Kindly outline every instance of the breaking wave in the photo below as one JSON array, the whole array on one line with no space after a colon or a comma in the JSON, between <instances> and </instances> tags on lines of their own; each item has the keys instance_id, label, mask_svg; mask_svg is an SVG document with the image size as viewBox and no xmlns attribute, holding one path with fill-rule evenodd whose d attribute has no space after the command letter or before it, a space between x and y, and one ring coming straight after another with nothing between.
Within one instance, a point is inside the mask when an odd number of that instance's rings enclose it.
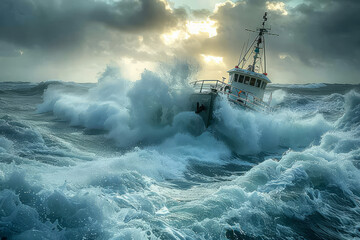
<instances>
[{"instance_id":1,"label":"breaking wave","mask_svg":"<svg viewBox=\"0 0 360 240\"><path fill-rule=\"evenodd\" d=\"M238 109L223 98L217 99L213 125L206 130L200 117L188 109L188 97L192 91L186 83L191 77L191 70L185 65L168 70L174 78L164 74L145 71L137 82L130 82L122 78L119 68L111 66L101 75L97 84L84 84L53 82L38 84L5 84L1 89L0 100L7 104L1 104L0 127L0 236L12 239L349 239L360 237L360 170L360 95L356 87L348 86L346 92L340 93L327 84L325 93L304 88L300 94L293 89L279 85L272 89L274 111L270 113L257 113Z\"/></svg>"},{"instance_id":2,"label":"breaking wave","mask_svg":"<svg viewBox=\"0 0 360 240\"><path fill-rule=\"evenodd\" d=\"M100 129L108 131L108 137L115 140L119 147L125 148L159 143L179 133L189 134L196 137L204 133L205 128L201 118L194 113L186 111L189 107L188 99L191 92L186 84L174 88L171 82L167 82L158 75L148 71L144 72L140 80L133 83L121 78L117 68L109 67L100 78L99 84L85 93L71 93L57 86L48 88L44 95L44 101L38 108L39 113L51 111L57 117L68 122L73 126L81 126L91 129ZM298 112L278 110L271 114L264 114L245 111L232 106L225 99L219 99L215 113L216 122L210 131L214 134L210 137L223 139L232 150L240 154L253 154L276 149L304 147L318 142L323 133L331 129L331 124L325 120L321 114L308 116ZM284 99L284 94L280 93L278 98L275 90L274 103L280 98Z\"/></svg>"},{"instance_id":3,"label":"breaking wave","mask_svg":"<svg viewBox=\"0 0 360 240\"><path fill-rule=\"evenodd\" d=\"M313 89L325 87L328 86L324 83L310 83L306 84L280 84L282 85L277 84L273 84L274 87L289 88L304 88Z\"/></svg>"}]
</instances>

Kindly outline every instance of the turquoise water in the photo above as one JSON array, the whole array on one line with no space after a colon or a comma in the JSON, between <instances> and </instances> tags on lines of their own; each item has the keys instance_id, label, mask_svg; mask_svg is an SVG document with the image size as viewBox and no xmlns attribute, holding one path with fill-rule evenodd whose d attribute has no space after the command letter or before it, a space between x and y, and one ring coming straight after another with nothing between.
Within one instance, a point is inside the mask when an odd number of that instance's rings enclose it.
<instances>
[{"instance_id":1,"label":"turquoise water","mask_svg":"<svg viewBox=\"0 0 360 240\"><path fill-rule=\"evenodd\" d=\"M360 237L360 85L339 85L321 84L299 85L270 85L264 100L273 91L274 112L265 114L237 109L224 99L217 99L213 125L206 130L196 113L186 111L190 88L178 81L167 80L151 72L145 72L137 83L121 79L114 71L106 71L95 85L59 82L33 83L0 83L0 234L9 239L351 239Z\"/></svg>"}]
</instances>

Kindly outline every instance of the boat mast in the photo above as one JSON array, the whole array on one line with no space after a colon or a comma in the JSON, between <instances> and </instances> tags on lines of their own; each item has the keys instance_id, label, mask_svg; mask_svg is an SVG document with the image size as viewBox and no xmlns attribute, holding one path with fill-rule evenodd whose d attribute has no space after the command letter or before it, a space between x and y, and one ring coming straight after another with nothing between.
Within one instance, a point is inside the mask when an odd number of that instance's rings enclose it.
<instances>
[{"instance_id":1,"label":"boat mast","mask_svg":"<svg viewBox=\"0 0 360 240\"><path fill-rule=\"evenodd\" d=\"M254 56L254 60L252 65L251 67L251 71L255 72L255 66L260 53L260 46L262 42L264 46L264 51L265 49L264 33L268 33L268 29L266 28L265 27L265 23L267 20L267 13L266 11L263 17L262 27L258 29L259 33L256 39L256 46L254 52L255 52ZM266 74L266 65L265 60L267 59L264 59L264 71ZM264 57L265 55L265 50L264 52Z\"/></svg>"},{"instance_id":2,"label":"boat mast","mask_svg":"<svg viewBox=\"0 0 360 240\"><path fill-rule=\"evenodd\" d=\"M247 70L254 72L255 72L257 63L258 63L258 59L260 59L260 67L264 74L267 75L266 70L266 64L265 43L265 34L278 36L280 35L276 34L270 33L271 28L267 28L266 29L265 24L267 20L267 13L266 11L263 17L262 25L261 27L256 29L256 31L247 29L244 30L251 32L255 32L258 33L258 34L255 39L242 57L242 53L241 55L240 60L237 66L241 65L241 68L244 68L246 64L249 64L247 68ZM262 49L262 50L260 54L260 49ZM251 59L251 56L253 56L253 59ZM262 60L262 56L263 54L263 58ZM251 50L254 49L253 51Z\"/></svg>"}]
</instances>

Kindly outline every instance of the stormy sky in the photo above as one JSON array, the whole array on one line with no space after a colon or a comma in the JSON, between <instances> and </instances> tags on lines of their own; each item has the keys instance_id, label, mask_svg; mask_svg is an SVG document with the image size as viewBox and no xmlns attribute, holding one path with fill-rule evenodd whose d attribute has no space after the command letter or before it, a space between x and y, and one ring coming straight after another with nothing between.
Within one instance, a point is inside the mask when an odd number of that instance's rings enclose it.
<instances>
[{"instance_id":1,"label":"stormy sky","mask_svg":"<svg viewBox=\"0 0 360 240\"><path fill-rule=\"evenodd\" d=\"M108 64L118 64L125 78L136 81L144 69L155 71L163 64L181 61L186 61L198 71L195 77L199 79L220 79L227 76L226 71L237 64L243 44L255 37L252 33L244 30L257 28L265 11L269 13L269 27L280 36L267 36L267 71L271 80L275 83L302 83L317 82L340 83L360 83L359 75L360 53L360 0L285 0L281 1L247 0L238 1L208 0L44 0L0 0L0 81L36 81L57 80L83 82L95 82L100 74Z\"/></svg>"}]
</instances>

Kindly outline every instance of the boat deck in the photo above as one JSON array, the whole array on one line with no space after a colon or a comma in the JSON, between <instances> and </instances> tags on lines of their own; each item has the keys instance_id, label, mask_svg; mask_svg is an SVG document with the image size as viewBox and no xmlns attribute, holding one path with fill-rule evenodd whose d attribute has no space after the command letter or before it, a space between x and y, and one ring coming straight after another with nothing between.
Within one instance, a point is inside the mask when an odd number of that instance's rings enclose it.
<instances>
[{"instance_id":1,"label":"boat deck","mask_svg":"<svg viewBox=\"0 0 360 240\"><path fill-rule=\"evenodd\" d=\"M219 80L199 80L190 83L194 88L196 93L204 94L213 93L225 94L227 96L228 100L243 107L251 109L257 111L265 111L263 112L271 111L271 107L261 99L257 97L251 93L246 91L242 89L239 89L224 82Z\"/></svg>"}]
</instances>

